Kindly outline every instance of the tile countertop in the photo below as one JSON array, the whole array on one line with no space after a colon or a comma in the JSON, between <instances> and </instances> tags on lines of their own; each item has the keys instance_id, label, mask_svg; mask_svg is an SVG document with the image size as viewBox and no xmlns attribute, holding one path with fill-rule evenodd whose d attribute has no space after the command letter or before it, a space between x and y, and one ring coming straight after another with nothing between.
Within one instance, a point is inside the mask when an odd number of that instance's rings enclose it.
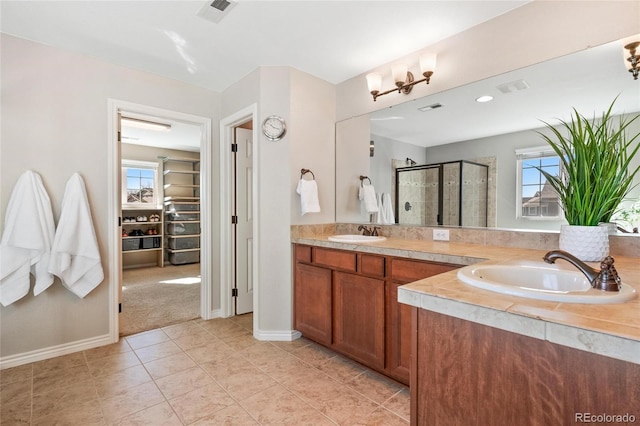
<instances>
[{"instance_id":1,"label":"tile countertop","mask_svg":"<svg viewBox=\"0 0 640 426\"><path fill-rule=\"evenodd\" d=\"M640 364L640 296L624 304L594 305L551 302L504 295L470 286L457 279L456 270L400 286L398 294L398 302L440 313L582 350L634 363ZM292 238L295 243L416 259L466 265L482 262L493 262L516 259L541 260L546 251L448 242L388 238L384 241L358 244L331 242L325 237ZM615 256L615 265L623 282L633 286L640 295L640 258Z\"/></svg>"}]
</instances>

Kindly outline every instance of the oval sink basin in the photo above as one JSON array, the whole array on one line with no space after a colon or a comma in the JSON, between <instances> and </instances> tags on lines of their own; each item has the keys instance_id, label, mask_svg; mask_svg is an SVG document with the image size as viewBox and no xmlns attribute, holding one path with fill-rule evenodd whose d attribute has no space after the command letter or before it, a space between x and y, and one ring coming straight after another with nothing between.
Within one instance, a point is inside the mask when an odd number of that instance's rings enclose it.
<instances>
[{"instance_id":1,"label":"oval sink basin","mask_svg":"<svg viewBox=\"0 0 640 426\"><path fill-rule=\"evenodd\" d=\"M329 241L349 243L357 243L384 241L386 238L382 236L373 236L359 235L355 234L355 235L346 234L344 235L336 235L328 237Z\"/></svg>"},{"instance_id":2,"label":"oval sink basin","mask_svg":"<svg viewBox=\"0 0 640 426\"><path fill-rule=\"evenodd\" d=\"M457 275L460 280L472 286L503 294L542 300L569 303L604 304L623 303L636 297L636 290L623 282L620 292L609 292L593 289L584 275L579 270L568 269L572 266L562 266L534 261L508 261L498 264L476 265L469 265L458 270Z\"/></svg>"}]
</instances>

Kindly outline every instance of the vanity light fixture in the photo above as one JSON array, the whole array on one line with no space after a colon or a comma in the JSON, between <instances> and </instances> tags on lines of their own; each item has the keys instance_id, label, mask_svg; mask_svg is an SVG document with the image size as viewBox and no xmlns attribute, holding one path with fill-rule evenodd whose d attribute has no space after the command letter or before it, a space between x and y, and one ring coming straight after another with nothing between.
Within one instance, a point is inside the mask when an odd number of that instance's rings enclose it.
<instances>
[{"instance_id":1,"label":"vanity light fixture","mask_svg":"<svg viewBox=\"0 0 640 426\"><path fill-rule=\"evenodd\" d=\"M158 131L167 132L171 130L171 124L152 121L141 119L123 116L121 119L121 123L123 127L132 127L149 130L153 130Z\"/></svg>"},{"instance_id":2,"label":"vanity light fixture","mask_svg":"<svg viewBox=\"0 0 640 426\"><path fill-rule=\"evenodd\" d=\"M625 65L627 69L632 75L635 81L636 79L637 81L640 70L640 35L628 38L623 41L624 47L623 53L624 57Z\"/></svg>"},{"instance_id":3,"label":"vanity light fixture","mask_svg":"<svg viewBox=\"0 0 640 426\"><path fill-rule=\"evenodd\" d=\"M420 56L420 68L424 78L418 80L414 80L413 73L407 70L407 66L403 64L397 64L392 67L392 75L396 88L381 92L382 76L380 73L371 73L366 76L368 88L375 102L377 97L397 91L399 93L409 94L414 85L424 82L429 83L434 71L436 63L436 54L424 54Z\"/></svg>"}]
</instances>

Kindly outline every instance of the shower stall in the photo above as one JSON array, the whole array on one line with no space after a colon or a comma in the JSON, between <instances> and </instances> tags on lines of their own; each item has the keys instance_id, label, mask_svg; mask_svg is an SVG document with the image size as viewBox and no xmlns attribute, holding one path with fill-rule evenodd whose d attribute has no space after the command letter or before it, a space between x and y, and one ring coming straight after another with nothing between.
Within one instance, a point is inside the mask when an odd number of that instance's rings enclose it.
<instances>
[{"instance_id":1,"label":"shower stall","mask_svg":"<svg viewBox=\"0 0 640 426\"><path fill-rule=\"evenodd\" d=\"M396 221L401 224L412 224L426 226L442 225L447 226L468 226L487 227L488 183L489 166L465 160L456 161L399 168L396 169Z\"/></svg>"}]
</instances>

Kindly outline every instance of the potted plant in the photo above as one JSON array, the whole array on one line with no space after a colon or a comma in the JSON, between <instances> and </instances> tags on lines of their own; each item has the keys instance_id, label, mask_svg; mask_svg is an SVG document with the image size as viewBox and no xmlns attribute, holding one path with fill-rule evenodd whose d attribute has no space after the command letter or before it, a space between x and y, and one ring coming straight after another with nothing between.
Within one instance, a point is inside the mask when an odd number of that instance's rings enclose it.
<instances>
[{"instance_id":1,"label":"potted plant","mask_svg":"<svg viewBox=\"0 0 640 426\"><path fill-rule=\"evenodd\" d=\"M629 127L640 115L628 119L611 115L615 100L601 118L589 119L574 110L570 121L560 121L559 129L545 122L546 127L551 131L551 136L538 132L546 141L560 158L562 170L558 176L554 176L543 170L539 169L558 195L568 224L561 227L560 240L560 249L568 251L584 261L601 261L608 253L608 228L597 226L601 223L609 222L621 202L634 186L633 180L640 168L631 169L631 161L638 152L640 144L637 140L640 133L631 134Z\"/></svg>"}]
</instances>

